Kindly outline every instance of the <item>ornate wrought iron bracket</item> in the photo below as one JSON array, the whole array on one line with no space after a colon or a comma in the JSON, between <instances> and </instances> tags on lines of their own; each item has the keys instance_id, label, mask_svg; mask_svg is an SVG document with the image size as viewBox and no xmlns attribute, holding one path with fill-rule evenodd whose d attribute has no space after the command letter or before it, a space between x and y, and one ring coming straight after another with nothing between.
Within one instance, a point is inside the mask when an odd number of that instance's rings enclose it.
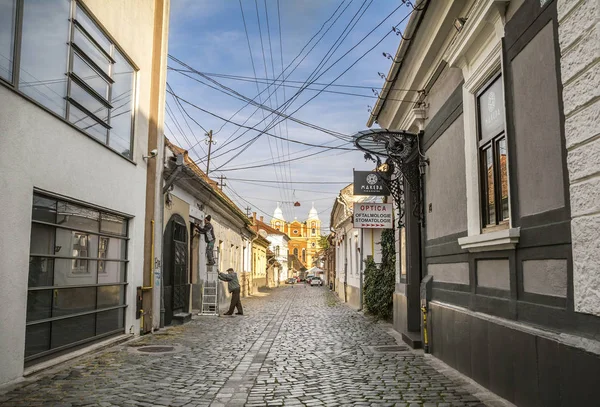
<instances>
[{"instance_id":1,"label":"ornate wrought iron bracket","mask_svg":"<svg viewBox=\"0 0 600 407\"><path fill-rule=\"evenodd\" d=\"M403 131L390 131L383 129L361 131L354 136L354 143L357 148L365 152L365 159L373 161L376 165L382 179L387 186L396 204L398 215L398 228L404 226L407 209L406 201L405 186L410 188L412 200L412 215L416 217L421 225L425 227L425 216L423 196L423 177L426 167L429 163L429 159L422 154L420 145L423 132L416 134Z\"/></svg>"}]
</instances>

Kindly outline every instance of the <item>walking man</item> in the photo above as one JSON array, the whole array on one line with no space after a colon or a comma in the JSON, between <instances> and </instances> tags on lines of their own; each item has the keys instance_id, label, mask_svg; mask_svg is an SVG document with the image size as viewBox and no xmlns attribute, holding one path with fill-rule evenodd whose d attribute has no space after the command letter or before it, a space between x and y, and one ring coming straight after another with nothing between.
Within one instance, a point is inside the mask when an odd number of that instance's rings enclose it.
<instances>
[{"instance_id":1,"label":"walking man","mask_svg":"<svg viewBox=\"0 0 600 407\"><path fill-rule=\"evenodd\" d=\"M205 241L207 244L206 249L207 261L207 265L211 266L215 264L214 255L214 247L216 238L215 237L213 226L211 223L211 215L206 215L204 222L205 223L204 227L198 227L198 230L205 235Z\"/></svg>"},{"instance_id":2,"label":"walking man","mask_svg":"<svg viewBox=\"0 0 600 407\"><path fill-rule=\"evenodd\" d=\"M243 315L243 310L242 305L240 299L240 286L238 278L233 268L229 268L226 273L220 273L219 271L218 277L220 280L228 282L228 291L232 294L230 307L228 311L223 315L232 315L235 307L237 310L237 315Z\"/></svg>"}]
</instances>

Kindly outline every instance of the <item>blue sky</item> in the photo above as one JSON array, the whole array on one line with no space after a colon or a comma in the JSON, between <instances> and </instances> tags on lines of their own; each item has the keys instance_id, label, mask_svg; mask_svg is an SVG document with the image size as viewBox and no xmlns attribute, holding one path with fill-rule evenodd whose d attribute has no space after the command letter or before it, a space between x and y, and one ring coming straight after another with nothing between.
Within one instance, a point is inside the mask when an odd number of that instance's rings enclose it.
<instances>
[{"instance_id":1,"label":"blue sky","mask_svg":"<svg viewBox=\"0 0 600 407\"><path fill-rule=\"evenodd\" d=\"M313 72L354 16L366 10L355 26L320 72L326 71L309 87L320 89L332 81L379 41L413 9L398 0L241 0L248 33L247 38L239 0L171 0L169 53L195 70L203 73L249 77L282 79L282 58L288 87L271 87L260 96L262 104L275 108L281 105L299 90L290 86L301 86ZM268 219L280 200L286 219L305 220L313 201L320 214L324 233L328 232L330 210L340 189L352 181L352 170L370 170L372 166L359 151L331 150L325 151L263 135L248 147L248 141L260 134L253 129L225 147L225 142L245 131L206 112L230 119L246 103L195 81L191 77L218 87L205 78L189 72L187 77L171 69L168 76L168 83L176 95L206 111L202 111L182 101L183 112L171 95L167 95L166 135L174 143L189 150L190 156L197 159L201 168L206 169L206 150L204 131L194 121L215 133L210 174L211 178L227 177L225 192L243 209L248 206ZM394 55L401 38L392 33L333 84L365 86L370 88L330 87L326 90L360 94L364 97L323 92L291 116L301 120L349 136L363 129L369 116L368 107L375 104L373 89L379 91L383 83L377 72L387 75L391 61L383 56L384 52ZM268 132L276 136L319 145L353 147L331 135L286 119ZM248 105L232 118L234 122L261 129L275 117L268 112ZM258 94L256 81L209 76L222 84L249 98L255 98ZM285 112L289 115L318 92L305 89ZM335 64L339 58L361 40L395 9L400 6L398 10L348 55ZM294 62L289 65L325 22L324 28ZM307 155L308 157L282 164L272 163ZM169 66L178 69L188 69L169 59ZM261 183L241 180L274 180L278 183ZM269 166L239 170L232 169L264 164ZM267 83L258 83L259 92L265 90ZM406 19L397 27L404 30ZM292 206L295 201L301 202L300 208ZM308 52L322 34L320 42ZM278 6L280 11L281 31L279 25ZM248 40L253 57L251 62Z\"/></svg>"}]
</instances>

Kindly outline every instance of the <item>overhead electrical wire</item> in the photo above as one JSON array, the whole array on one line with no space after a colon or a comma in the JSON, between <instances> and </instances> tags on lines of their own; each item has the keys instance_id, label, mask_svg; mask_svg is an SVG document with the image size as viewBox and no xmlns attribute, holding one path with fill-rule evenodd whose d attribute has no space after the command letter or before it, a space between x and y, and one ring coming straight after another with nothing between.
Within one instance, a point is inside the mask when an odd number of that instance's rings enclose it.
<instances>
[{"instance_id":1,"label":"overhead electrical wire","mask_svg":"<svg viewBox=\"0 0 600 407\"><path fill-rule=\"evenodd\" d=\"M323 92L327 93L366 98L373 99L377 99L379 96L371 95L366 95L357 93L347 92L328 90L323 90ZM269 82L261 79L252 80L254 79L229 78L220 76L212 75L218 77L225 79L229 79L246 82L255 82L261 84L269 84ZM322 90L319 88L314 88L309 86L305 87L293 85L287 85L283 81L281 87L288 88L299 89L303 89L311 91L317 91ZM171 67L168 67L168 69L179 73L195 73L189 70L184 70ZM417 102L414 100L388 98L387 100L413 103ZM371 90L374 90L374 87L366 87ZM394 89L401 91L407 91L404 89ZM410 91L419 92L416 90L407 90ZM207 76L212 76L205 73L203 74Z\"/></svg>"},{"instance_id":2,"label":"overhead electrical wire","mask_svg":"<svg viewBox=\"0 0 600 407\"><path fill-rule=\"evenodd\" d=\"M349 50L340 58L335 62L329 66L326 70L319 75L320 78L323 74L329 70L337 63L346 55L351 51L356 48L357 44ZM346 72L353 66L369 52L375 47L373 47L369 50L360 58L340 75L336 79L336 80L340 77ZM361 43L367 37L377 28L383 23L380 23L375 29L371 30L371 32L364 38L358 43ZM387 34L374 46L376 46L383 41L383 39L389 35L389 33ZM315 97L319 95L317 94L307 102L304 103L300 108L302 107L311 100ZM328 86L332 85L335 80L334 81L326 85ZM273 128L274 126L272 123L269 128ZM258 138L262 133L254 139L254 140ZM323 146L316 146L314 147L319 147L323 148ZM235 168L237 169L233 169L231 170L241 169L243 168ZM318 77L313 81L314 83L318 78ZM285 102L289 104L289 100ZM278 121L280 122L274 124L276 125L282 121ZM299 157L295 159L299 159L303 157ZM396 10L390 14L390 15L394 13L397 9ZM407 19L408 15L404 18ZM399 24L403 21L405 20L403 19ZM318 93L320 94L322 90ZM205 110L201 109L202 110L206 112ZM389 16L385 18L389 18ZM299 108L295 110L299 110ZM237 123L233 123L236 124L237 126ZM305 143L308 145L310 144ZM247 125L246 128L248 128Z\"/></svg>"},{"instance_id":3,"label":"overhead electrical wire","mask_svg":"<svg viewBox=\"0 0 600 407\"><path fill-rule=\"evenodd\" d=\"M228 185L225 187L228 188L235 195L244 202L254 208L268 217L271 217L271 214L269 214L260 208L256 205L253 204L244 198L240 195L232 188Z\"/></svg>"},{"instance_id":4,"label":"overhead electrical wire","mask_svg":"<svg viewBox=\"0 0 600 407\"><path fill-rule=\"evenodd\" d=\"M314 193L319 194L337 195L340 193L335 193L324 191L313 190L303 189L294 189L295 191L306 192ZM265 185L260 185L256 183L250 182L246 182L236 181L239 182L244 183L246 184L260 186L270 188L279 188L275 186Z\"/></svg>"},{"instance_id":5,"label":"overhead electrical wire","mask_svg":"<svg viewBox=\"0 0 600 407\"><path fill-rule=\"evenodd\" d=\"M336 81L347 72L361 60L370 52L384 40L389 34L393 32L391 29L387 34L382 37L376 44L364 53L353 63L345 70L315 95L305 102L299 107L290 114L291 115L295 113L311 101L322 93L328 86ZM373 29L356 44L352 47L343 55L339 58L333 63L314 80L318 80L322 76L359 45L367 38L378 28L402 6L401 4L389 14ZM399 25L411 15L414 10L406 15L395 27ZM299 90L292 98L293 98L300 94L303 90Z\"/></svg>"},{"instance_id":6,"label":"overhead electrical wire","mask_svg":"<svg viewBox=\"0 0 600 407\"><path fill-rule=\"evenodd\" d=\"M237 147L239 148L243 147L243 150L239 153L236 156L247 149L251 144L259 138L262 134L258 134L260 135L250 140L250 142L245 145ZM330 26L319 40L320 41L326 33L330 30L333 25L341 15L341 13L334 21L332 24L332 26ZM337 138L345 137L348 142L352 141L351 140L350 136L344 135L343 135L340 133L339 133L341 137L339 137ZM190 67L182 63L182 62L171 56L169 56L173 59L177 61L176 62L180 63L184 66L188 67L190 69L194 69ZM335 15L335 14L339 8L344 3L342 1L342 4L340 4L336 10L333 15ZM309 52L312 51L318 42L317 40L317 43L315 43ZM342 13L347 9L349 5L342 11ZM309 54L307 53L304 57L300 62ZM269 128L273 128L275 126L272 126ZM225 146L221 146L222 149ZM230 90L233 92L235 92L236 91ZM228 152L229 152L233 150L229 150ZM321 29L324 27L323 25ZM278 125L281 121L278 123L277 123ZM195 71L197 72L198 71L194 70ZM329 133L331 133L330 130ZM227 153L222 154L223 155ZM329 21L331 18L330 16L330 18ZM245 131L244 134L246 133ZM241 94L240 96L242 96ZM314 39L314 36L313 37ZM309 42L310 44L310 41ZM297 66L296 67L297 69ZM210 78L209 79L210 81Z\"/></svg>"},{"instance_id":7,"label":"overhead electrical wire","mask_svg":"<svg viewBox=\"0 0 600 407\"><path fill-rule=\"evenodd\" d=\"M261 24L259 12L258 0L255 0L255 4L257 21L263 61L263 65L265 76L268 78L267 66L263 40ZM275 166L275 160L273 154L273 150L271 144L271 140L267 139L268 144L271 157L274 167L276 178L280 177L277 173L277 166ZM270 108L272 109L271 93L267 98ZM277 154L279 155L278 147L277 143L277 139L275 139ZM264 110L261 110L262 117L265 118ZM282 191L280 189L280 197L283 199ZM267 92L271 85L266 85ZM274 134L276 134L276 129L273 129ZM257 85L257 91L259 91L258 82ZM249 48L251 43L248 40ZM260 100L260 92L259 94L259 102ZM266 125L263 129L266 130ZM261 105L263 104L261 100ZM266 2L265 5L266 8Z\"/></svg>"},{"instance_id":8,"label":"overhead electrical wire","mask_svg":"<svg viewBox=\"0 0 600 407\"><path fill-rule=\"evenodd\" d=\"M300 56L316 36L322 31L325 26L335 15L345 0L336 8L336 9L332 15L322 24L320 28L309 40L300 51L276 79L278 79L283 75L285 75L285 71L293 65L293 64ZM243 109L249 105L247 104L231 116L230 120L238 114ZM292 72L293 72L304 59L310 53L314 47L314 45L307 53ZM250 116L250 117L254 115L258 110L257 108ZM242 10L242 15L245 25L245 19ZM232 137L239 129L238 129L229 137ZM218 130L220 131L227 122ZM315 43L317 44L322 38L322 37ZM169 55L170 59L174 56ZM265 90L259 93L263 93L266 89ZM253 100L257 99L255 97ZM241 0L240 1L241 6Z\"/></svg>"},{"instance_id":9,"label":"overhead electrical wire","mask_svg":"<svg viewBox=\"0 0 600 407\"><path fill-rule=\"evenodd\" d=\"M317 184L321 185L328 184L342 184L347 185L351 183L352 182L342 181L295 181L296 184ZM228 176L227 180L242 181L256 182L265 183L277 183L280 181L274 180L268 180L252 179L230 178Z\"/></svg>"},{"instance_id":10,"label":"overhead electrical wire","mask_svg":"<svg viewBox=\"0 0 600 407\"><path fill-rule=\"evenodd\" d=\"M397 7L389 14L374 28L360 40L357 44L352 47L332 64L315 79L316 81L359 45L367 38L389 18L403 5ZM391 29L387 34L372 47L360 57L344 71L330 83L333 83L342 76L355 65L385 39L392 31ZM286 110L289 106L290 102L293 102L303 90L299 90L284 104L288 105L283 109ZM305 102L291 114L295 113L312 100L322 93L322 90ZM413 13L411 12L406 15L395 27L399 25ZM273 119L269 128L272 128L280 122L273 124L277 119ZM260 134L251 140L250 144L257 140L262 134ZM239 154L247 149L249 145L247 145L241 152L237 153L235 157L239 156ZM227 164L219 166L220 169Z\"/></svg>"},{"instance_id":11,"label":"overhead electrical wire","mask_svg":"<svg viewBox=\"0 0 600 407\"><path fill-rule=\"evenodd\" d=\"M235 149L240 149L234 156L230 158L229 162L237 158L251 146L257 140L265 133L259 133L259 135L251 139L244 144L237 147ZM341 16L348 7L348 5L335 19L328 29L327 29L315 44L311 48L307 53L290 73L293 72L308 55L316 46L333 26ZM273 128L282 121L280 121L274 125L270 125L277 119L273 119L269 125L267 125L269 130ZM346 1L344 0L336 10L332 16L333 17L339 8ZM238 139L243 135L248 132L244 132L239 136L234 140ZM218 169L222 168L225 164L224 164L217 168ZM263 122L266 118L263 118L263 121L259 122L259 124ZM279 84L278 86L274 92L278 90ZM270 96L274 93L272 92L269 96ZM334 137L341 138L336 136L334 136Z\"/></svg>"},{"instance_id":12,"label":"overhead electrical wire","mask_svg":"<svg viewBox=\"0 0 600 407\"><path fill-rule=\"evenodd\" d=\"M279 40L280 52L281 72L280 76L282 76L285 81L284 66L283 47L282 34L281 15L280 10L280 0L277 0L277 12L278 28ZM291 158L290 150L289 135L288 121L284 122L286 138L289 141L286 143L287 153L287 159ZM291 187L294 188L293 177L293 173L290 162L286 162L288 163L284 163L284 167L287 167L287 171L289 178ZM286 95L286 90L283 86L283 101L285 102L287 98ZM295 207L291 205L292 213L295 217ZM276 80L275 75L273 75L273 79ZM284 154L285 156L285 149Z\"/></svg>"},{"instance_id":13,"label":"overhead electrical wire","mask_svg":"<svg viewBox=\"0 0 600 407\"><path fill-rule=\"evenodd\" d=\"M263 81L267 81L267 79L265 78L246 76L215 73L207 72L202 72L205 76L216 77L235 80L241 80L249 82L259 81L259 83ZM329 87L341 87L373 90L373 86L358 85L340 84L330 84ZM286 79L269 79L268 81L274 82L291 83L304 83L305 81L292 80ZM400 88L396 90L405 91L411 91L418 92L420 89L404 89ZM328 85L327 83L319 82L313 82L312 85Z\"/></svg>"},{"instance_id":14,"label":"overhead electrical wire","mask_svg":"<svg viewBox=\"0 0 600 407\"><path fill-rule=\"evenodd\" d=\"M276 164L280 164L280 163L296 161L302 159L315 156L326 152L326 150L324 150L315 153L287 160L283 160L275 163ZM256 165L241 167L223 169L220 171L235 171L248 169L259 168L269 166L271 165L267 164L265 165ZM352 151L341 152L343 153L334 154L335 156L349 153Z\"/></svg>"},{"instance_id":15,"label":"overhead electrical wire","mask_svg":"<svg viewBox=\"0 0 600 407\"><path fill-rule=\"evenodd\" d=\"M273 79L275 78L275 71L273 53L273 49L271 37L271 32L269 18L268 8L267 4L267 0L263 0L264 2L265 13L267 28L267 33L268 37L270 58L272 75ZM285 184L290 185L289 181L291 176L291 171L288 171L289 163L284 163L284 165L279 167L279 170L284 180ZM285 146L283 140L278 143L278 140L275 140L277 153L279 156L279 148L277 144L281 144L281 151L285 153ZM277 89L275 91L275 105L278 106L279 105L279 101ZM280 136L283 132L281 123L278 128ZM287 198L290 199L289 192ZM285 136L288 138L290 136ZM287 145L289 146L289 141Z\"/></svg>"},{"instance_id":16,"label":"overhead electrical wire","mask_svg":"<svg viewBox=\"0 0 600 407\"><path fill-rule=\"evenodd\" d=\"M258 103L249 98L211 78L208 77L204 78L216 84L216 87L206 83L197 78L188 75L182 72L178 72L188 78L239 100L246 101L251 104L278 116L288 119L305 126L337 137L346 137L350 138L351 136L310 123L296 118L260 103ZM259 129L255 129L256 125L252 126L255 130L260 131ZM196 73L200 76L205 77L200 73Z\"/></svg>"},{"instance_id":17,"label":"overhead electrical wire","mask_svg":"<svg viewBox=\"0 0 600 407\"><path fill-rule=\"evenodd\" d=\"M175 98L203 112L208 114L221 120L227 121L237 126L251 130L255 130L274 138L281 139L285 140L285 138L263 131L257 130L256 128L248 126L243 126L243 125L229 120L217 114L202 108L187 100L180 97L170 90L167 90L167 93L171 94ZM322 145L304 142L297 140L290 139L289 142L328 150L335 149L339 150L356 151L356 148L349 148L336 146L334 147L326 147Z\"/></svg>"}]
</instances>

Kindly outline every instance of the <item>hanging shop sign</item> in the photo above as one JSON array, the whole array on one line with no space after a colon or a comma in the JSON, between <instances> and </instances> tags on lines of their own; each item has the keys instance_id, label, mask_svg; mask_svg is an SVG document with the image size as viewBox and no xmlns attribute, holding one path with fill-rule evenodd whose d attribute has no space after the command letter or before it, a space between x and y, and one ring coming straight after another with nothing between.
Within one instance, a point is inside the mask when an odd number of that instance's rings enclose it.
<instances>
[{"instance_id":1,"label":"hanging shop sign","mask_svg":"<svg viewBox=\"0 0 600 407\"><path fill-rule=\"evenodd\" d=\"M354 228L386 229L393 229L393 208L392 204L374 203L354 203L353 224Z\"/></svg>"},{"instance_id":2,"label":"hanging shop sign","mask_svg":"<svg viewBox=\"0 0 600 407\"><path fill-rule=\"evenodd\" d=\"M354 171L354 184L353 195L386 196L390 195L387 187L378 173L373 171Z\"/></svg>"}]
</instances>

